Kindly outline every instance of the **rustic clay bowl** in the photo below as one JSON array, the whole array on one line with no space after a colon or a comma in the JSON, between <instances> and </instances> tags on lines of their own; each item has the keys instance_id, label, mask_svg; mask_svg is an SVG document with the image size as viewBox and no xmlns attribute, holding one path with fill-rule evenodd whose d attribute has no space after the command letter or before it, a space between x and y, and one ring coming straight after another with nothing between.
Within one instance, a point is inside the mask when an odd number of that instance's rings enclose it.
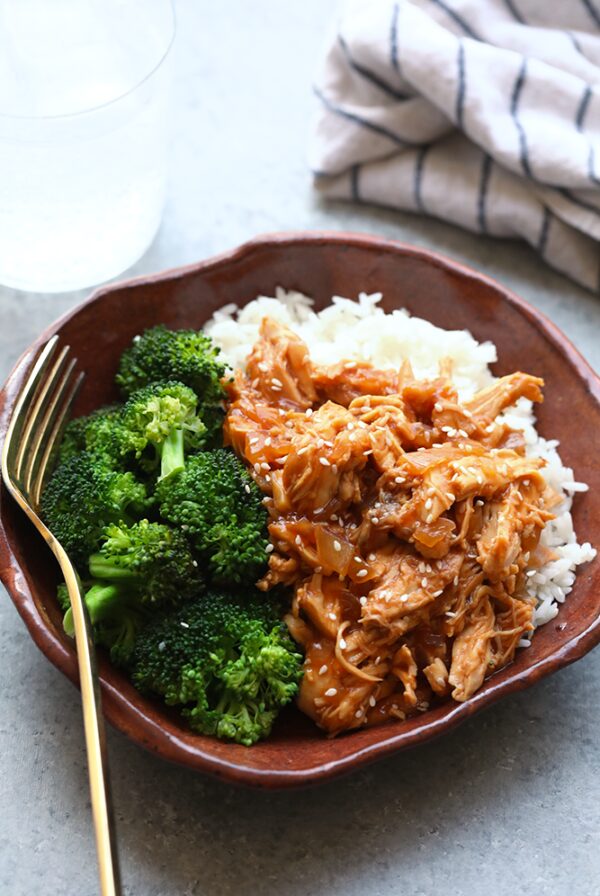
<instances>
[{"instance_id":1,"label":"rustic clay bowl","mask_svg":"<svg viewBox=\"0 0 600 896\"><path fill-rule=\"evenodd\" d=\"M200 327L217 308L232 301L243 305L260 293L271 295L278 284L314 296L320 308L334 295L356 296L358 291L383 292L386 311L402 306L444 328L468 328L478 340L492 339L498 348L497 374L523 369L544 378L546 401L538 410L540 433L561 440L561 456L590 487L590 493L575 498L573 517L580 541L600 542L600 455L596 448L600 426L600 379L556 327L539 312L492 280L425 250L367 236L311 233L264 236L224 255L193 266L99 289L90 299L49 328L23 355L0 394L0 439L4 436L15 401L40 346L55 332L70 345L87 374L74 413L84 413L117 397L112 381L120 354L141 329L162 322L171 327ZM420 744L447 731L501 697L522 689L582 656L600 642L600 559L580 570L574 589L556 619L538 631L530 648L519 652L514 663L493 675L466 704L447 703L411 719L328 739L293 708L284 712L269 740L248 749L190 733L175 712L141 696L102 656L99 663L106 719L136 742L166 758L232 781L267 787L290 787L328 779L404 748ZM64 635L54 594L59 572L52 556L3 488L0 497L0 576L37 645L64 674L77 683L76 657L72 642Z\"/></svg>"}]
</instances>

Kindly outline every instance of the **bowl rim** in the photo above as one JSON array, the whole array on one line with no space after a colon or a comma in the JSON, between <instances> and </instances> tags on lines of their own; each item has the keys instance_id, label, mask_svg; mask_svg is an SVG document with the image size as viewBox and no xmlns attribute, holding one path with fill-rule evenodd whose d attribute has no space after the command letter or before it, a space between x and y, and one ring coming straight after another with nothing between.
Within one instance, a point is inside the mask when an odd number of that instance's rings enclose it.
<instances>
[{"instance_id":1,"label":"bowl rim","mask_svg":"<svg viewBox=\"0 0 600 896\"><path fill-rule=\"evenodd\" d=\"M456 704L440 718L421 716L423 724L407 731L396 731L390 726L380 727L381 737L375 742L336 758L297 769L263 769L216 756L167 732L100 674L105 716L112 725L139 744L166 759L235 783L267 788L289 788L324 782L371 762L446 733L502 696L527 688L546 675L574 662L600 643L600 606L598 614L585 630L568 638L555 650L534 664L494 682L494 676L488 679L484 691L479 691L465 703ZM141 287L236 263L260 248L275 245L283 248L298 244L348 246L409 256L473 281L491 286L498 295L522 314L563 357L586 385L591 398L600 406L600 378L573 343L545 314L489 276L431 250L390 239L366 234L327 230L266 233L202 261L103 285L50 324L20 356L0 390L0 439L4 437L17 392L16 384L22 380L42 345L85 307L102 300L105 295L118 290ZM43 620L5 533L0 500L0 578L36 644L49 660L77 685L75 650L64 645ZM134 714L137 731L127 722Z\"/></svg>"}]
</instances>

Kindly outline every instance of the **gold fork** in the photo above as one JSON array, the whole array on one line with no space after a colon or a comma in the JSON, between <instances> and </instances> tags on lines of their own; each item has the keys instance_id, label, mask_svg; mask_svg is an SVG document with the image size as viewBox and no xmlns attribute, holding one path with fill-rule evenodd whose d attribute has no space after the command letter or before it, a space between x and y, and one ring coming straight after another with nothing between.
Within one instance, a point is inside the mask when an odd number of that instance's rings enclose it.
<instances>
[{"instance_id":1,"label":"gold fork","mask_svg":"<svg viewBox=\"0 0 600 896\"><path fill-rule=\"evenodd\" d=\"M46 541L58 561L68 589L73 615L82 703L90 789L99 868L101 896L120 896L118 860L109 790L105 736L101 705L101 697L91 627L79 578L64 549L40 519L39 504L44 485L51 468L55 448L58 444L67 421L70 407L83 378L83 373L76 374L76 359L70 358L69 346L58 350L58 338L56 335L44 346L18 399L7 432L2 454L2 476L7 489Z\"/></svg>"}]
</instances>

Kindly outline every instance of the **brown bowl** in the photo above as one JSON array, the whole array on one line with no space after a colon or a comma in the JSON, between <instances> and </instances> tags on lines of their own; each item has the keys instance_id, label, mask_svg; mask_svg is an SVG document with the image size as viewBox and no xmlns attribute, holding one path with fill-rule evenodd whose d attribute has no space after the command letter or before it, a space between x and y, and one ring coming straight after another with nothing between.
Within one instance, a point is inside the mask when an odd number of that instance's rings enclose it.
<instances>
[{"instance_id":1,"label":"brown bowl","mask_svg":"<svg viewBox=\"0 0 600 896\"><path fill-rule=\"evenodd\" d=\"M201 327L217 308L231 301L243 305L260 294L272 294L277 285L306 292L322 307L335 294L355 296L358 291L383 292L386 311L402 306L444 328L468 328L478 340L493 339L498 349L497 374L523 369L544 378L546 401L537 411L541 434L561 440L561 456L590 487L590 493L575 498L573 517L579 541L600 542L600 456L593 446L600 431L600 379L561 332L539 312L492 280L428 251L373 237L334 233L266 235L218 257L196 265L99 289L91 298L50 327L22 356L0 394L0 439L5 434L15 401L40 346L55 332L70 345L87 374L74 413L85 413L116 398L113 377L120 354L141 329L162 322L171 327ZM508 693L520 690L582 656L600 642L600 558L580 570L574 588L557 618L539 630L530 649L519 651L514 663L493 675L466 704L447 703L414 718L327 739L294 708L283 713L270 739L249 749L191 733L175 712L141 696L103 656L99 662L106 719L136 742L166 758L232 781L265 787L290 787L328 779L404 748L429 741ZM72 642L64 635L54 594L59 575L53 557L3 488L0 494L0 576L37 645L64 674L77 683L76 659Z\"/></svg>"}]
</instances>

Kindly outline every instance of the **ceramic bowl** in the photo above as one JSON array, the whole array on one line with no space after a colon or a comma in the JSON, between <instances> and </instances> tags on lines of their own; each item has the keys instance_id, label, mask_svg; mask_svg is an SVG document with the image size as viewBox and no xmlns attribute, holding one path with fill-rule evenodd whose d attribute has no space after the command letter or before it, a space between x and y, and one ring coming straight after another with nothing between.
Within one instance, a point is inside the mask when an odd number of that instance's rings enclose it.
<instances>
[{"instance_id":1,"label":"ceramic bowl","mask_svg":"<svg viewBox=\"0 0 600 896\"><path fill-rule=\"evenodd\" d=\"M402 306L444 328L467 328L480 341L492 339L498 347L497 375L521 369L545 378L545 401L538 409L539 430L544 436L560 439L563 461L574 468L577 479L589 482L590 492L575 498L573 516L579 540L600 544L600 455L595 449L600 427L600 380L564 335L541 313L491 279L426 250L367 236L338 233L302 233L264 236L223 255L195 265L103 288L44 332L20 359L0 394L0 440L4 435L15 401L40 346L54 333L71 346L87 374L74 413L85 413L116 398L113 377L120 354L138 331L161 322L171 327L201 327L216 309L231 301L243 305L260 294L272 294L278 285L308 293L320 308L335 294L355 297L359 291L382 292L385 311ZM190 733L176 712L141 696L103 655L99 661L106 719L138 744L170 760L236 782L265 787L289 787L322 781L441 735L485 707L580 658L600 641L600 558L580 570L574 588L556 618L538 631L529 649L519 651L514 662L489 678L466 704L448 702L404 722L392 722L329 740L293 707L283 712L269 740L247 748ZM39 649L73 682L78 682L74 646L62 631L61 617L54 595L59 573L52 556L3 488L0 497L0 576Z\"/></svg>"}]
</instances>

